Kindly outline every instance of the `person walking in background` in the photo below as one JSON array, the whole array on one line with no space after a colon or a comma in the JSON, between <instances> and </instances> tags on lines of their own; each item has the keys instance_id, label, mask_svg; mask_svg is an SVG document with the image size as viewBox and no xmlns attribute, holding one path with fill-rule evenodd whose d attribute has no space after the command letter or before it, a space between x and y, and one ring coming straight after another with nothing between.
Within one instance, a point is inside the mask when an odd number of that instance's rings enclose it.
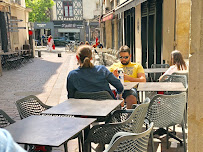
<instances>
[{"instance_id":1,"label":"person walking in background","mask_svg":"<svg viewBox=\"0 0 203 152\"><path fill-rule=\"evenodd\" d=\"M89 42L87 41L86 40L85 45L89 45Z\"/></svg>"},{"instance_id":2,"label":"person walking in background","mask_svg":"<svg viewBox=\"0 0 203 152\"><path fill-rule=\"evenodd\" d=\"M124 73L124 82L146 82L146 80L144 70L141 64L131 62L131 58L130 49L128 46L121 46L121 48L119 50L119 55L120 61L119 63L115 63L108 69L117 77L119 76L118 71L119 68L123 69ZM131 109L133 104L137 104L137 100L138 96L137 91L135 88L130 89L132 90L128 90L124 91L123 96L127 105L127 108L130 109Z\"/></svg>"},{"instance_id":3,"label":"person walking in background","mask_svg":"<svg viewBox=\"0 0 203 152\"><path fill-rule=\"evenodd\" d=\"M44 46L45 42L45 35L43 33L42 36L41 45Z\"/></svg>"},{"instance_id":4,"label":"person walking in background","mask_svg":"<svg viewBox=\"0 0 203 152\"><path fill-rule=\"evenodd\" d=\"M175 72L187 70L187 67L185 62L180 51L176 50L175 50L171 52L170 65L171 65L167 71L161 76L160 75L159 81L161 81L165 74L166 75L170 75L174 73Z\"/></svg>"},{"instance_id":5,"label":"person walking in background","mask_svg":"<svg viewBox=\"0 0 203 152\"><path fill-rule=\"evenodd\" d=\"M52 46L54 43L52 36L50 35L48 39L47 45L48 49L48 51L52 51Z\"/></svg>"},{"instance_id":6,"label":"person walking in background","mask_svg":"<svg viewBox=\"0 0 203 152\"><path fill-rule=\"evenodd\" d=\"M99 40L98 42L98 48L103 48L103 46L100 42Z\"/></svg>"},{"instance_id":7,"label":"person walking in background","mask_svg":"<svg viewBox=\"0 0 203 152\"><path fill-rule=\"evenodd\" d=\"M87 45L83 45L78 48L76 56L78 62L80 66L75 70L70 71L67 78L67 84L68 98L74 98L74 95L76 91L83 92L93 92L104 91L108 91L113 98L115 99L115 97L111 90L109 86L109 83L114 86L117 90L119 100L120 99L122 99L123 86L121 83L105 66L101 65L95 65L95 66L91 63L92 57L92 47Z\"/></svg>"}]
</instances>

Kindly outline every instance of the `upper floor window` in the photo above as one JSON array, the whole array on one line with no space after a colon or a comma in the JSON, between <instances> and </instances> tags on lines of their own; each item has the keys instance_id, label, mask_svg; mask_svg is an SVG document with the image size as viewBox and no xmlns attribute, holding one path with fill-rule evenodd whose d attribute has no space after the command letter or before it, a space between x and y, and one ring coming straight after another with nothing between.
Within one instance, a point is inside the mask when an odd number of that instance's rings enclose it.
<instances>
[{"instance_id":1,"label":"upper floor window","mask_svg":"<svg viewBox=\"0 0 203 152\"><path fill-rule=\"evenodd\" d=\"M73 17L73 5L72 1L64 1L63 4L64 17Z\"/></svg>"},{"instance_id":2,"label":"upper floor window","mask_svg":"<svg viewBox=\"0 0 203 152\"><path fill-rule=\"evenodd\" d=\"M121 4L120 3L120 0L117 0L117 5Z\"/></svg>"}]
</instances>

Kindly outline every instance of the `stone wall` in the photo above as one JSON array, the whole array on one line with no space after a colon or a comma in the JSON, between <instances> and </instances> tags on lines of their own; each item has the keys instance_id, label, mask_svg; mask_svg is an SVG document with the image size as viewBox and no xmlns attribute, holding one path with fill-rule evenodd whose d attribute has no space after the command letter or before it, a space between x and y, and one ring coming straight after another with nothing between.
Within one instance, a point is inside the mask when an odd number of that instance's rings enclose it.
<instances>
[{"instance_id":1,"label":"stone wall","mask_svg":"<svg viewBox=\"0 0 203 152\"><path fill-rule=\"evenodd\" d=\"M135 48L136 46L135 52L136 50L135 55L135 62L142 64L142 51L141 36L141 4L140 4L136 6L135 11Z\"/></svg>"},{"instance_id":2,"label":"stone wall","mask_svg":"<svg viewBox=\"0 0 203 152\"><path fill-rule=\"evenodd\" d=\"M106 48L112 48L112 26L111 21L113 20L108 20L106 21L105 22L105 30L106 34L105 32L106 38L105 36L106 42Z\"/></svg>"},{"instance_id":3,"label":"stone wall","mask_svg":"<svg viewBox=\"0 0 203 152\"><path fill-rule=\"evenodd\" d=\"M203 147L203 109L203 90L202 92L203 84L202 78L203 76L203 44L203 1L201 0L192 0L191 15L191 33L190 54L192 55L189 59L189 88L188 109L188 151L191 152L198 152L202 151Z\"/></svg>"},{"instance_id":4,"label":"stone wall","mask_svg":"<svg viewBox=\"0 0 203 152\"><path fill-rule=\"evenodd\" d=\"M191 9L191 0L177 0L176 7L177 8L176 15L176 45L177 43L176 49L181 51L181 54L182 52L184 58L188 58L189 56L189 41L190 31L190 27Z\"/></svg>"},{"instance_id":5,"label":"stone wall","mask_svg":"<svg viewBox=\"0 0 203 152\"><path fill-rule=\"evenodd\" d=\"M175 0L164 0L163 3L163 60L168 61L169 63L170 57L170 53L173 51L174 47L174 34L175 26L174 28L175 22Z\"/></svg>"}]
</instances>

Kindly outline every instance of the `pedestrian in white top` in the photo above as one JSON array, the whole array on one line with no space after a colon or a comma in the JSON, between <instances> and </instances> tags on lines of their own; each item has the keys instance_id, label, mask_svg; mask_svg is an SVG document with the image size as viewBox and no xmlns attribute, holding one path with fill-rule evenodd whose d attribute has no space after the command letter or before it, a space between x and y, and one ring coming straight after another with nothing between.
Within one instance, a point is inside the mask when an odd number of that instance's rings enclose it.
<instances>
[{"instance_id":1,"label":"pedestrian in white top","mask_svg":"<svg viewBox=\"0 0 203 152\"><path fill-rule=\"evenodd\" d=\"M52 46L54 43L52 36L50 35L48 39L47 45L48 43L47 47L48 51L52 51Z\"/></svg>"},{"instance_id":2,"label":"pedestrian in white top","mask_svg":"<svg viewBox=\"0 0 203 152\"><path fill-rule=\"evenodd\" d=\"M174 73L175 72L187 70L187 67L185 61L183 59L181 52L177 50L173 51L172 51L171 55L170 64L171 65L169 69L161 76L160 75L159 82L163 77L165 75L170 75Z\"/></svg>"}]
</instances>

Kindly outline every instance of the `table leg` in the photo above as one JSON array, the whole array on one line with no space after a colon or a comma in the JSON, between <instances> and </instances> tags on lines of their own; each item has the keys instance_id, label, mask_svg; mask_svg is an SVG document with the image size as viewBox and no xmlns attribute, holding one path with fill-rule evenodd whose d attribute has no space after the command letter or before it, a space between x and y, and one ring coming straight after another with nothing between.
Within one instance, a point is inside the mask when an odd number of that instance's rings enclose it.
<instances>
[{"instance_id":1,"label":"table leg","mask_svg":"<svg viewBox=\"0 0 203 152\"><path fill-rule=\"evenodd\" d=\"M68 145L66 141L64 144L64 151L67 152L68 152Z\"/></svg>"},{"instance_id":2,"label":"table leg","mask_svg":"<svg viewBox=\"0 0 203 152\"><path fill-rule=\"evenodd\" d=\"M139 92L140 103L144 102L143 101L143 93L144 92L140 91Z\"/></svg>"},{"instance_id":3,"label":"table leg","mask_svg":"<svg viewBox=\"0 0 203 152\"><path fill-rule=\"evenodd\" d=\"M86 140L88 136L88 134L90 130L90 124L88 127L84 129L84 146L83 150L82 148L83 152L90 152L91 150L91 144L89 141L87 144Z\"/></svg>"}]
</instances>

